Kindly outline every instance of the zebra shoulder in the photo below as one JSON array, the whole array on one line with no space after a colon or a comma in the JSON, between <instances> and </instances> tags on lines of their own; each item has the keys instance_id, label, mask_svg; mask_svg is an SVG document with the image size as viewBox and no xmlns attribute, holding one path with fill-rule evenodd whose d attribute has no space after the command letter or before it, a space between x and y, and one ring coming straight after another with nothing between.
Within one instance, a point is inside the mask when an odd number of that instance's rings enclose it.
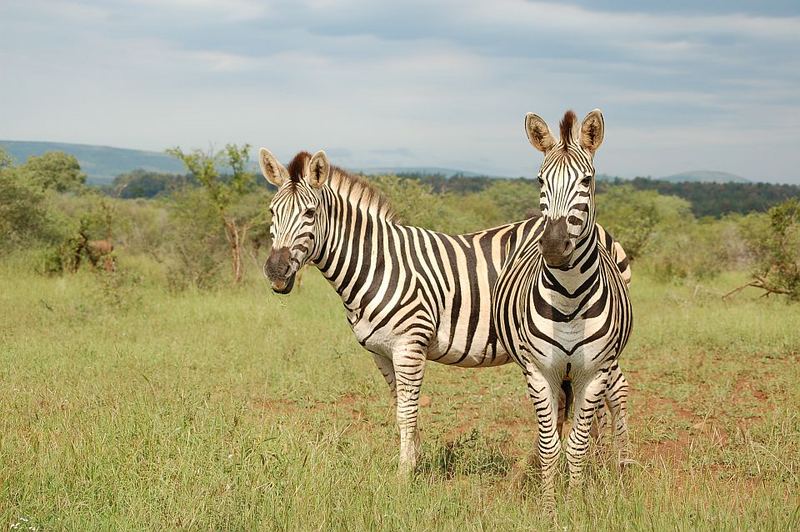
<instances>
[{"instance_id":1,"label":"zebra shoulder","mask_svg":"<svg viewBox=\"0 0 800 532\"><path fill-rule=\"evenodd\" d=\"M627 285L631 285L632 273L629 260L621 244L613 238L613 236L604 229L600 224L596 224L598 231L598 237L601 244L613 259L624 281Z\"/></svg>"}]
</instances>

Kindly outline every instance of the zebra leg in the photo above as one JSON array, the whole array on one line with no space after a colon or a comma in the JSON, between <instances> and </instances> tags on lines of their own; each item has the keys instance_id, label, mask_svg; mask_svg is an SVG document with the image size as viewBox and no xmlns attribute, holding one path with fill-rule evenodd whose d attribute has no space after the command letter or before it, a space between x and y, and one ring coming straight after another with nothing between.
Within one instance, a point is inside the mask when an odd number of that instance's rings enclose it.
<instances>
[{"instance_id":1,"label":"zebra leg","mask_svg":"<svg viewBox=\"0 0 800 532\"><path fill-rule=\"evenodd\" d=\"M409 476L416 468L420 442L417 425L418 410L420 393L426 357L425 352L417 346L396 351L393 357L393 367L396 381L397 407L396 411L398 428L400 433L400 445L399 472L400 476Z\"/></svg>"},{"instance_id":2,"label":"zebra leg","mask_svg":"<svg viewBox=\"0 0 800 532\"><path fill-rule=\"evenodd\" d=\"M538 456L541 467L542 481L542 508L547 513L552 515L555 511L555 492L554 479L561 447L560 436L557 429L560 392L560 386L551 384L542 374L537 371L526 370L525 374L529 393L534 405L537 418L538 432Z\"/></svg>"},{"instance_id":3,"label":"zebra leg","mask_svg":"<svg viewBox=\"0 0 800 532\"><path fill-rule=\"evenodd\" d=\"M629 391L629 385L617 362L615 362L611 369L609 378L610 382L606 389L606 400L608 404L614 429L614 444L619 466L624 468L632 463L630 445L627 428L627 406Z\"/></svg>"},{"instance_id":4,"label":"zebra leg","mask_svg":"<svg viewBox=\"0 0 800 532\"><path fill-rule=\"evenodd\" d=\"M566 451L570 477L570 487L574 488L579 486L582 482L585 457L590 445L590 429L597 410L602 406L604 402L609 368L604 368L587 383L576 386L573 421L573 425L568 438Z\"/></svg>"},{"instance_id":5,"label":"zebra leg","mask_svg":"<svg viewBox=\"0 0 800 532\"><path fill-rule=\"evenodd\" d=\"M390 406L392 413L396 412L397 398L397 394L395 374L393 363L389 358L373 353L373 359L379 370L383 376L389 388L391 401Z\"/></svg>"}]
</instances>

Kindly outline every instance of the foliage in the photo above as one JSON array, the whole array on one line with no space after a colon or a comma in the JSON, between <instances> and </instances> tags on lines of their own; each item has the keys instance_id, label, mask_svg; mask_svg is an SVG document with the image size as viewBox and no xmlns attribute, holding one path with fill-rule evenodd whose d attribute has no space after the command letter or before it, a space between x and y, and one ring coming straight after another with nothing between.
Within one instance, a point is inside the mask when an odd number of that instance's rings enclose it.
<instances>
[{"instance_id":1,"label":"foliage","mask_svg":"<svg viewBox=\"0 0 800 532\"><path fill-rule=\"evenodd\" d=\"M72 155L62 152L47 152L40 156L30 156L20 170L30 182L45 189L54 190L58 192L75 191L82 189L86 181L86 176L81 170L78 160Z\"/></svg>"},{"instance_id":2,"label":"foliage","mask_svg":"<svg viewBox=\"0 0 800 532\"><path fill-rule=\"evenodd\" d=\"M753 281L749 284L770 293L784 294L793 300L800 300L800 200L791 199L769 210L766 215L750 216L743 224L744 236L754 256Z\"/></svg>"},{"instance_id":3,"label":"foliage","mask_svg":"<svg viewBox=\"0 0 800 532\"><path fill-rule=\"evenodd\" d=\"M0 170L10 167L14 165L14 158L6 151L0 146Z\"/></svg>"},{"instance_id":4,"label":"foliage","mask_svg":"<svg viewBox=\"0 0 800 532\"><path fill-rule=\"evenodd\" d=\"M166 259L168 283L172 290L181 290L192 286L206 290L216 285L221 275L222 265L226 262L228 247L224 233L224 228L219 224L219 212L205 191L195 188L185 188L174 195L173 201L170 205L168 222L169 229Z\"/></svg>"},{"instance_id":5,"label":"foliage","mask_svg":"<svg viewBox=\"0 0 800 532\"><path fill-rule=\"evenodd\" d=\"M677 183L641 178L626 182L638 190L654 191L663 195L680 197L690 202L693 215L697 217L711 216L718 217L728 213L738 213L763 212L787 199L800 197L800 186L784 184L756 183L727 183L681 182ZM609 189L620 185L608 185Z\"/></svg>"},{"instance_id":6,"label":"foliage","mask_svg":"<svg viewBox=\"0 0 800 532\"><path fill-rule=\"evenodd\" d=\"M693 221L688 202L675 197L663 196L651 191L638 191L629 186L613 187L597 197L597 212L598 220L623 246L630 260L633 261L650 251L657 241L663 240Z\"/></svg>"},{"instance_id":7,"label":"foliage","mask_svg":"<svg viewBox=\"0 0 800 532\"><path fill-rule=\"evenodd\" d=\"M388 198L401 223L432 229L450 234L461 234L524 219L538 213L538 189L528 182L518 181L499 181L477 193L466 194L462 193L435 193L432 186L420 180L395 176L382 176L372 179L376 185Z\"/></svg>"},{"instance_id":8,"label":"foliage","mask_svg":"<svg viewBox=\"0 0 800 532\"><path fill-rule=\"evenodd\" d=\"M112 183L112 195L125 199L140 198L151 198L168 194L188 184L195 183L190 177L173 174L161 173L139 169L117 176Z\"/></svg>"},{"instance_id":9,"label":"foliage","mask_svg":"<svg viewBox=\"0 0 800 532\"><path fill-rule=\"evenodd\" d=\"M15 168L6 167L0 169L0 250L7 250L39 241L49 235L52 229L48 213L45 193L39 188L30 184Z\"/></svg>"},{"instance_id":10,"label":"foliage","mask_svg":"<svg viewBox=\"0 0 800 532\"><path fill-rule=\"evenodd\" d=\"M442 196L434 194L431 187L416 180L387 175L373 178L374 183L388 198L389 202L399 221L403 223L425 227L435 230L450 233L458 233L463 223L461 215L450 205L445 202Z\"/></svg>"},{"instance_id":11,"label":"foliage","mask_svg":"<svg viewBox=\"0 0 800 532\"><path fill-rule=\"evenodd\" d=\"M243 278L245 266L244 247L248 240L248 232L255 225L265 222L267 206L244 196L255 190L255 175L248 171L250 145L241 145L228 144L223 151L215 153L204 153L200 149L186 154L178 147L167 151L182 161L193 178L199 182L217 213L218 219L221 223L228 243L234 284L238 284ZM217 167L222 165L227 166L232 173L221 177Z\"/></svg>"}]
</instances>

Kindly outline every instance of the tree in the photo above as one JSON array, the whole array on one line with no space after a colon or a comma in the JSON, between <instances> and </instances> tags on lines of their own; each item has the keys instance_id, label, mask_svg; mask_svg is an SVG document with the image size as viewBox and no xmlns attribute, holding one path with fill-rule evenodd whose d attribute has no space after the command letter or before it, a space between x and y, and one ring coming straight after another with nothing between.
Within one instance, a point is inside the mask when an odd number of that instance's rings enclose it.
<instances>
[{"instance_id":1,"label":"tree","mask_svg":"<svg viewBox=\"0 0 800 532\"><path fill-rule=\"evenodd\" d=\"M13 157L0 147L0 169L11 167L14 163Z\"/></svg>"},{"instance_id":2,"label":"tree","mask_svg":"<svg viewBox=\"0 0 800 532\"><path fill-rule=\"evenodd\" d=\"M0 171L0 248L7 249L24 245L33 240L37 240L48 236L51 228L46 202L45 193L39 188L30 184L20 172L15 167L2 167Z\"/></svg>"},{"instance_id":3,"label":"tree","mask_svg":"<svg viewBox=\"0 0 800 532\"><path fill-rule=\"evenodd\" d=\"M672 196L663 196L654 191L640 191L626 185L611 187L608 191L597 196L597 205L598 220L622 245L628 257L632 261L649 251L661 235L677 230L686 223L694 221L688 201Z\"/></svg>"},{"instance_id":4,"label":"tree","mask_svg":"<svg viewBox=\"0 0 800 532\"><path fill-rule=\"evenodd\" d=\"M79 190L85 185L86 175L82 172L78 160L72 155L62 152L48 152L40 156L30 156L20 170L25 173L30 181L44 189L50 189L60 192Z\"/></svg>"},{"instance_id":5,"label":"tree","mask_svg":"<svg viewBox=\"0 0 800 532\"><path fill-rule=\"evenodd\" d=\"M153 172L141 169L137 169L127 173L121 174L114 178L112 185L113 194L117 197L125 199L140 198L152 198L160 195L167 194L189 183L189 180L184 176L173 174Z\"/></svg>"},{"instance_id":6,"label":"tree","mask_svg":"<svg viewBox=\"0 0 800 532\"><path fill-rule=\"evenodd\" d=\"M732 295L747 286L751 286L764 290L764 295L774 294L783 294L794 300L800 300L800 199L790 199L770 209L766 216L750 216L743 224L743 235L754 257L754 267L751 281L726 295Z\"/></svg>"},{"instance_id":7,"label":"tree","mask_svg":"<svg viewBox=\"0 0 800 532\"><path fill-rule=\"evenodd\" d=\"M214 153L206 153L200 150L195 150L190 153L185 153L178 147L166 151L182 161L191 175L201 184L216 212L224 231L229 248L234 284L239 284L244 273L243 253L248 231L256 224L265 222L265 209L261 209L246 200L247 193L255 189L255 175L248 171L250 146L246 144L240 147L229 143L224 150ZM220 164L230 168L231 174L223 176L217 171Z\"/></svg>"}]
</instances>

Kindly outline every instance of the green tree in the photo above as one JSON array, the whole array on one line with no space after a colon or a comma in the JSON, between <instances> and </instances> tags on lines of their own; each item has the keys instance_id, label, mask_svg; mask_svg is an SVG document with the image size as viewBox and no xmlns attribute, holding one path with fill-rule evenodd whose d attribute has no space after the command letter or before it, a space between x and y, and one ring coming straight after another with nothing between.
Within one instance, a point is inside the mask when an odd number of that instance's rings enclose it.
<instances>
[{"instance_id":1,"label":"green tree","mask_svg":"<svg viewBox=\"0 0 800 532\"><path fill-rule=\"evenodd\" d=\"M114 180L112 185L113 195L123 199L142 198L151 198L169 193L189 183L189 180L184 176L165 173L152 172L141 169L137 169L130 172L118 175Z\"/></svg>"},{"instance_id":2,"label":"green tree","mask_svg":"<svg viewBox=\"0 0 800 532\"><path fill-rule=\"evenodd\" d=\"M254 225L265 222L266 209L261 205L254 205L252 201L246 201L246 196L255 189L255 175L248 170L250 146L246 144L241 146L227 144L224 150L214 153L206 153L198 149L186 154L178 147L168 150L168 153L180 159L184 164L189 172L201 185L217 214L218 220L224 229L224 233L228 243L234 284L239 284L244 274L244 265L243 254L248 232ZM218 166L225 166L230 169L230 174L221 175L218 170Z\"/></svg>"},{"instance_id":3,"label":"green tree","mask_svg":"<svg viewBox=\"0 0 800 532\"><path fill-rule=\"evenodd\" d=\"M21 171L25 173L30 181L44 189L50 189L60 192L79 190L83 187L86 181L86 176L81 170L78 160L72 155L61 152L48 152L40 156L31 156L21 168Z\"/></svg>"},{"instance_id":4,"label":"green tree","mask_svg":"<svg viewBox=\"0 0 800 532\"><path fill-rule=\"evenodd\" d=\"M800 300L800 199L790 199L770 209L766 215L753 215L746 218L742 225L742 233L754 257L754 265L751 281L743 286L752 286L764 290L766 294L774 293L787 295L791 300ZM730 293L734 293L744 287L741 287Z\"/></svg>"},{"instance_id":5,"label":"green tree","mask_svg":"<svg viewBox=\"0 0 800 532\"><path fill-rule=\"evenodd\" d=\"M640 191L626 185L612 187L606 192L597 196L597 206L598 220L622 245L631 261L635 260L650 251L656 242L670 232L677 231L684 224L694 221L689 204L686 200L671 196L663 196L654 191Z\"/></svg>"},{"instance_id":6,"label":"green tree","mask_svg":"<svg viewBox=\"0 0 800 532\"><path fill-rule=\"evenodd\" d=\"M0 147L0 171L1 169L13 166L14 162L13 157Z\"/></svg>"},{"instance_id":7,"label":"green tree","mask_svg":"<svg viewBox=\"0 0 800 532\"><path fill-rule=\"evenodd\" d=\"M7 249L18 247L39 239L47 238L52 230L46 201L45 192L40 188L30 184L22 173L16 168L8 166L0 169L0 248Z\"/></svg>"}]
</instances>

